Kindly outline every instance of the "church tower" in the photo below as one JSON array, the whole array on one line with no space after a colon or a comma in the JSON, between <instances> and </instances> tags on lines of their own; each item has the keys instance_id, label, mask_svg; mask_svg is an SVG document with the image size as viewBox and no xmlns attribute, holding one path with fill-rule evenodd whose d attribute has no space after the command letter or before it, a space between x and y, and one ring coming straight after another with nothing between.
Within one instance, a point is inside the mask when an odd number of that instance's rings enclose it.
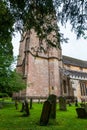
<instances>
[{"instance_id":1,"label":"church tower","mask_svg":"<svg viewBox=\"0 0 87 130\"><path fill-rule=\"evenodd\" d=\"M48 27L46 24L43 25L45 29L46 29L50 26L54 28L54 24L55 26L56 24L55 29L49 33L48 32L46 38L43 38L43 39L37 35L37 33L34 28L33 28L28 31L24 33L21 39L20 44L19 53L17 65L17 72L20 72L23 76L24 80L26 81L26 85L27 87L25 91L21 92L21 95L19 96L34 97L48 97L50 93L51 94L54 94L58 96L60 95L60 79L59 68L61 64L61 56L62 58L61 51L60 42L57 36L58 36L57 21L53 18L52 17L52 15L46 16L46 18L47 19L49 19L51 16L52 20L51 18L50 22ZM50 45L50 40L53 45L54 46Z\"/></svg>"},{"instance_id":2,"label":"church tower","mask_svg":"<svg viewBox=\"0 0 87 130\"><path fill-rule=\"evenodd\" d=\"M17 72L20 72L23 76L23 77L26 82L27 87L25 91L21 93L21 96L36 97L48 97L49 94L56 94L58 97L60 94L60 77L59 70L61 59L61 48L55 47L46 47L46 44L44 40L42 45L43 47L41 50L40 47L40 42L41 42L36 33L33 28L32 30L31 30L24 34L23 39L21 39L20 44L18 60L17 65ZM50 38L52 38L51 36ZM44 48L44 50L42 49Z\"/></svg>"}]
</instances>

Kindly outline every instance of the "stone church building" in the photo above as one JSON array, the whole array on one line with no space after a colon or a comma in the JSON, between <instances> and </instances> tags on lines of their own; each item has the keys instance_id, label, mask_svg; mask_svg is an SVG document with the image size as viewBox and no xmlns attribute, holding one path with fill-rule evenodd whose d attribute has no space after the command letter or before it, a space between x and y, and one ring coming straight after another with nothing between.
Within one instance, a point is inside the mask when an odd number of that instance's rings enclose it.
<instances>
[{"instance_id":1,"label":"stone church building","mask_svg":"<svg viewBox=\"0 0 87 130\"><path fill-rule=\"evenodd\" d=\"M26 90L20 91L19 93L15 93L15 96L17 96L21 98L25 97L30 98L30 97L37 98L46 98L50 95L48 94L54 94L58 97L62 95L62 96L69 97L75 97L79 100L77 101L86 100L87 96L87 61L84 61L76 59L71 57L65 56L62 55L62 51L61 47L56 48L50 47L49 46L47 51L40 50L39 47L39 39L36 34L34 30L32 28L32 30L27 32L26 34L25 32L23 37L22 37L20 42L19 53L16 70L17 70L17 72L21 73L23 77L23 81L24 79L26 83ZM44 40L43 43L44 48L46 48L46 45Z\"/></svg>"},{"instance_id":2,"label":"stone church building","mask_svg":"<svg viewBox=\"0 0 87 130\"><path fill-rule=\"evenodd\" d=\"M69 81L69 83L70 84L66 85L66 80L62 82L64 82L63 85L65 84L66 87L62 86L66 89L64 89L65 93L65 95L69 94L68 91L67 87L71 86L72 90L72 93L75 98L76 96L79 102L83 101L87 101L87 61L85 61L73 58L72 57L62 56L63 68L60 70L64 73L61 73L67 75L64 77L68 77ZM62 91L61 94L64 94Z\"/></svg>"}]
</instances>

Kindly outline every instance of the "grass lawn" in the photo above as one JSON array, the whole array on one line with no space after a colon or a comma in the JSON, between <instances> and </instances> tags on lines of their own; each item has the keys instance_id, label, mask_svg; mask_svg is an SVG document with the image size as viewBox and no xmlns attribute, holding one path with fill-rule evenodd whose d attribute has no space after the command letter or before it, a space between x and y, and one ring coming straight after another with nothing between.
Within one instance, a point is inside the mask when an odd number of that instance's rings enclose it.
<instances>
[{"instance_id":1,"label":"grass lawn","mask_svg":"<svg viewBox=\"0 0 87 130\"><path fill-rule=\"evenodd\" d=\"M15 108L14 104L7 104L2 108L4 109L0 109L0 130L87 130L87 119L79 119L77 118L76 109L75 111L76 107L74 105L70 106L71 107L67 106L67 111L60 111L57 104L57 111L56 120L54 120L50 119L48 125L46 126L40 126L39 123L41 112L43 105L44 104L41 104L33 103L33 107L30 111L30 116L28 117L23 117L21 111L20 113L21 107L21 105L19 105L19 109L17 111Z\"/></svg>"}]
</instances>

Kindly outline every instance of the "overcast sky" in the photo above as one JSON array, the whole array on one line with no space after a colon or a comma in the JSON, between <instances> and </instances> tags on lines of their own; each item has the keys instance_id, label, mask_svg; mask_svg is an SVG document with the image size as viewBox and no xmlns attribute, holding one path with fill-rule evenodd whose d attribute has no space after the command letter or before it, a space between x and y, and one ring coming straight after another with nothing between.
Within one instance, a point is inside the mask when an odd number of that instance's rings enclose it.
<instances>
[{"instance_id":1,"label":"overcast sky","mask_svg":"<svg viewBox=\"0 0 87 130\"><path fill-rule=\"evenodd\" d=\"M87 62L87 40L85 40L82 38L78 40L76 39L76 35L70 31L70 25L67 25L66 28L62 27L60 28L62 29L60 29L63 34L64 32L64 36L69 38L69 42L67 43L65 43L61 44L62 48L62 54L68 56L79 59L84 60L86 60ZM17 56L19 51L19 47L20 35L18 33L14 36L16 37L13 37L12 42L14 47L14 51L13 49L14 52L14 55Z\"/></svg>"},{"instance_id":2,"label":"overcast sky","mask_svg":"<svg viewBox=\"0 0 87 130\"><path fill-rule=\"evenodd\" d=\"M19 33L15 33L15 37L14 35L12 39L13 48L14 56L18 56L19 51L20 39L20 34Z\"/></svg>"},{"instance_id":3,"label":"overcast sky","mask_svg":"<svg viewBox=\"0 0 87 130\"><path fill-rule=\"evenodd\" d=\"M79 38L81 39L77 40L76 35L73 31L72 33L71 31L69 23L66 27L67 28L61 27L61 31L64 33L65 37L68 37L69 39L68 43L65 43L61 44L62 48L62 54L65 55L76 58L83 60L87 60L87 39Z\"/></svg>"}]
</instances>

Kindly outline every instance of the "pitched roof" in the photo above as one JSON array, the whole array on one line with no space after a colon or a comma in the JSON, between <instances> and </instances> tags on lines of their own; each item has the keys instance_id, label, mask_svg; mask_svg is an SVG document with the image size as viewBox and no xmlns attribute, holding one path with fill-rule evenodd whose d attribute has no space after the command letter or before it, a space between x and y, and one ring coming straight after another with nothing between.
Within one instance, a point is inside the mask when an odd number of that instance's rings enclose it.
<instances>
[{"instance_id":1,"label":"pitched roof","mask_svg":"<svg viewBox=\"0 0 87 130\"><path fill-rule=\"evenodd\" d=\"M68 70L67 69L68 74L72 76L78 77L82 77L87 78L87 73L83 72L76 71Z\"/></svg>"},{"instance_id":2,"label":"pitched roof","mask_svg":"<svg viewBox=\"0 0 87 130\"><path fill-rule=\"evenodd\" d=\"M87 68L87 61L85 61L77 59L71 57L65 56L63 54L62 58L63 56L63 63L68 65L79 66L77 67Z\"/></svg>"},{"instance_id":3,"label":"pitched roof","mask_svg":"<svg viewBox=\"0 0 87 130\"><path fill-rule=\"evenodd\" d=\"M60 69L60 70L62 73L63 74L69 77L74 77L72 76L77 77L80 78L78 77L83 78L87 78L87 73L85 72L76 71L64 69Z\"/></svg>"}]
</instances>

